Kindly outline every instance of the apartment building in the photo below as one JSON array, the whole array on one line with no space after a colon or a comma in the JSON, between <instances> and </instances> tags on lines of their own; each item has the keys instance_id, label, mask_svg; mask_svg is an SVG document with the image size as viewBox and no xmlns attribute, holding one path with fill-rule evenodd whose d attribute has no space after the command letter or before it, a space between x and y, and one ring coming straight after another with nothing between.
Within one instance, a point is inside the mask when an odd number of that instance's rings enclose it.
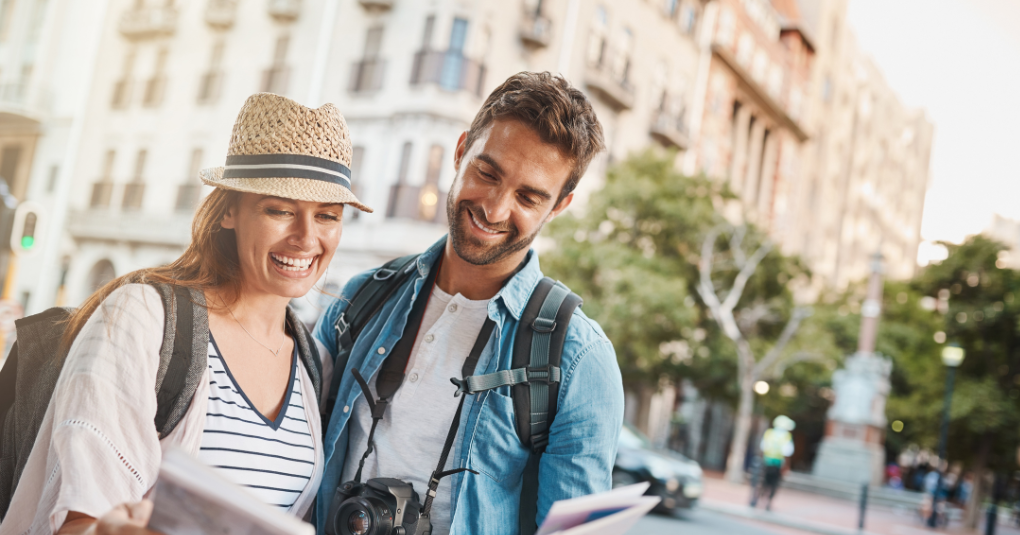
<instances>
[{"instance_id":1,"label":"apartment building","mask_svg":"<svg viewBox=\"0 0 1020 535\"><path fill-rule=\"evenodd\" d=\"M887 278L905 279L915 274L925 194L929 183L929 168L934 127L922 109L911 109L901 102L872 61L860 50L846 21L847 0L797 0L803 27L817 42L807 102L806 129L813 134L804 147L798 179L792 191L786 222L776 233L786 252L800 255L817 275L816 289L825 286L840 288L867 277L872 253L883 253Z\"/></svg>"},{"instance_id":2,"label":"apartment building","mask_svg":"<svg viewBox=\"0 0 1020 535\"><path fill-rule=\"evenodd\" d=\"M247 95L259 91L273 91L312 106L335 102L346 117L354 140L354 188L375 214L348 214L345 236L324 284L333 291L353 274L398 255L423 249L445 233L445 199L454 175L453 158L456 142L489 92L511 74L524 70L560 72L589 95L605 127L610 152L592 165L578 196L599 186L606 163L651 145L684 153L689 145L687 123L699 56L695 39L705 6L699 0L523 0L503 3L490 0L379 1L297 0L111 0L97 21L97 60L81 87L85 112L73 167L59 184L67 186L64 232L47 243L46 268L21 270L16 286L23 291L37 290L27 304L30 312L53 305L59 292L63 303L76 304L111 277L174 259L188 242L190 218L205 189L197 180L197 169L222 164L234 117ZM5 0L18 6L34 0Z\"/></svg>"}]
</instances>

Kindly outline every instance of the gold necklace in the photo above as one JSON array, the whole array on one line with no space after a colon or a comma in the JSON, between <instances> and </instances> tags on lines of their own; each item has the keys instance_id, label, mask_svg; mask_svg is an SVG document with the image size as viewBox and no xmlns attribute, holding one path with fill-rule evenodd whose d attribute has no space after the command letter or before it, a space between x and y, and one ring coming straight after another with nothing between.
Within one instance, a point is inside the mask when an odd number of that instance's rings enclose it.
<instances>
[{"instance_id":1,"label":"gold necklace","mask_svg":"<svg viewBox=\"0 0 1020 535\"><path fill-rule=\"evenodd\" d=\"M249 337L258 344L266 349L277 357L282 348L286 341L287 337L285 336L279 348L275 351L258 340L251 334L235 316L230 308L228 308L228 311L232 317Z\"/></svg>"}]
</instances>

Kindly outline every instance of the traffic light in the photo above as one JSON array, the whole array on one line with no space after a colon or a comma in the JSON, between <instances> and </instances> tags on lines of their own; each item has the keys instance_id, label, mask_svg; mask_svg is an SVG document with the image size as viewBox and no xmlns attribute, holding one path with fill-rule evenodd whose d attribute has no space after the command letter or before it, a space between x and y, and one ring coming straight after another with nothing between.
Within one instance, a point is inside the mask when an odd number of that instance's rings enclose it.
<instances>
[{"instance_id":1,"label":"traffic light","mask_svg":"<svg viewBox=\"0 0 1020 535\"><path fill-rule=\"evenodd\" d=\"M40 239L42 234L43 212L42 206L37 203L27 201L21 203L15 212L12 231L10 238L10 246L12 251L19 256L26 256L36 252L39 248Z\"/></svg>"}]
</instances>

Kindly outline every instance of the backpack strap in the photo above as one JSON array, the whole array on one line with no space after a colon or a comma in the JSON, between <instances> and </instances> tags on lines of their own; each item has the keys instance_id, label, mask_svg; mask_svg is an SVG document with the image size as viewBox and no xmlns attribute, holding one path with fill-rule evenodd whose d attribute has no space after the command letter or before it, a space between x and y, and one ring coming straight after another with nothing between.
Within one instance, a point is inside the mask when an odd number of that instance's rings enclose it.
<instances>
[{"instance_id":1,"label":"backpack strap","mask_svg":"<svg viewBox=\"0 0 1020 535\"><path fill-rule=\"evenodd\" d=\"M334 361L333 373L327 396L326 404L321 412L323 429L328 426L338 393L343 374L350 357L350 352L358 335L387 301L415 270L418 254L413 254L393 259L382 266L358 288L345 311L341 313L334 323L337 351Z\"/></svg>"},{"instance_id":2,"label":"backpack strap","mask_svg":"<svg viewBox=\"0 0 1020 535\"><path fill-rule=\"evenodd\" d=\"M321 399L322 379L322 364L317 347L311 334L292 308L288 305L286 313L286 320L288 329L295 341L299 358L305 367L313 385L316 403Z\"/></svg>"},{"instance_id":3,"label":"backpack strap","mask_svg":"<svg viewBox=\"0 0 1020 535\"><path fill-rule=\"evenodd\" d=\"M204 295L201 291L174 285L154 284L163 299L165 314L164 341L160 351L160 363L156 380L157 410L154 421L160 440L169 435L187 412L207 365L208 353L208 318Z\"/></svg>"},{"instance_id":4,"label":"backpack strap","mask_svg":"<svg viewBox=\"0 0 1020 535\"><path fill-rule=\"evenodd\" d=\"M472 394L509 385L514 402L517 432L522 444L531 451L523 474L519 517L522 535L530 535L537 531L538 474L540 458L548 443L548 433L555 414L562 372L560 366L567 330L574 311L583 301L560 282L544 276L533 292L519 322L513 349L512 369L478 376L466 376L461 384L461 392Z\"/></svg>"}]
</instances>

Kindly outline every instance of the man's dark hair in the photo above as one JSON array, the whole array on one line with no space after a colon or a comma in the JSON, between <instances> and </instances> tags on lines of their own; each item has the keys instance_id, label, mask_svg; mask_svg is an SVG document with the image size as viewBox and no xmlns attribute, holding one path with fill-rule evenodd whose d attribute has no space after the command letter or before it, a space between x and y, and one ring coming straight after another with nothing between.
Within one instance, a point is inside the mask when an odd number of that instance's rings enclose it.
<instances>
[{"instance_id":1,"label":"man's dark hair","mask_svg":"<svg viewBox=\"0 0 1020 535\"><path fill-rule=\"evenodd\" d=\"M510 77L491 93L473 120L466 137L465 147L468 148L495 119L512 119L520 121L534 130L544 142L557 146L562 152L573 160L573 169L557 200L557 205L574 190L594 156L605 149L602 127L587 97L562 77L548 72L537 73L521 72Z\"/></svg>"}]
</instances>

